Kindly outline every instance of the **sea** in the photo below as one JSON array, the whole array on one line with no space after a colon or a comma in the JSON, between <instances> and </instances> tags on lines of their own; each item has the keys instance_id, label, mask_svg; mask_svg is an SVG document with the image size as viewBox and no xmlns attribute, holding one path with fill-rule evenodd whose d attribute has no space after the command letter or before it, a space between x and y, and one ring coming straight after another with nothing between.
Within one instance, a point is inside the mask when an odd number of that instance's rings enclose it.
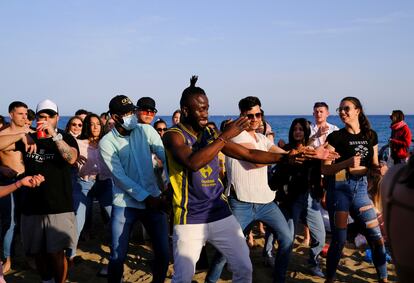
<instances>
[{"instance_id":1,"label":"sea","mask_svg":"<svg viewBox=\"0 0 414 283\"><path fill-rule=\"evenodd\" d=\"M276 143L279 139L288 140L288 134L291 123L294 119L299 117L308 119L310 121L314 120L312 115L266 115L266 120L271 126L274 133L275 131L275 141ZM387 144L391 134L390 125L390 120L389 115L368 115L368 119L370 122L372 127L376 132L378 136L379 148ZM218 127L222 121L230 118L235 120L239 116L223 115L211 115L208 120L215 122ZM328 116L328 122L336 125L340 128L342 128L343 124L337 115ZM414 115L406 115L405 120L410 128L412 133L414 133ZM61 116L59 121L58 128L64 129L67 122L70 118L69 116ZM160 118L167 122L167 126L171 126L171 116L159 116L157 115L154 120L155 121Z\"/></svg>"}]
</instances>

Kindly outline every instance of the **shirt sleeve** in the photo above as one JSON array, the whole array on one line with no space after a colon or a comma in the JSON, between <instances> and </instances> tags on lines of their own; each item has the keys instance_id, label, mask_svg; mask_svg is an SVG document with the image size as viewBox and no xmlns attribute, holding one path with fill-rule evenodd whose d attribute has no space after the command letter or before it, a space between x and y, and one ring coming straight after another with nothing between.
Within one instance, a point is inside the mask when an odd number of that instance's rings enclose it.
<instances>
[{"instance_id":1,"label":"shirt sleeve","mask_svg":"<svg viewBox=\"0 0 414 283\"><path fill-rule=\"evenodd\" d=\"M161 138L157 131L151 126L147 125L143 125L145 133L146 133L151 152L157 156L163 163L163 169L166 180L169 180L169 176L168 174L166 158L165 149Z\"/></svg>"},{"instance_id":2,"label":"shirt sleeve","mask_svg":"<svg viewBox=\"0 0 414 283\"><path fill-rule=\"evenodd\" d=\"M149 193L147 191L126 175L116 149L110 141L106 140L101 140L100 144L99 142L100 153L104 161L108 168L111 172L115 182L119 188L125 191L130 196L138 201L142 202L148 197Z\"/></svg>"}]
</instances>

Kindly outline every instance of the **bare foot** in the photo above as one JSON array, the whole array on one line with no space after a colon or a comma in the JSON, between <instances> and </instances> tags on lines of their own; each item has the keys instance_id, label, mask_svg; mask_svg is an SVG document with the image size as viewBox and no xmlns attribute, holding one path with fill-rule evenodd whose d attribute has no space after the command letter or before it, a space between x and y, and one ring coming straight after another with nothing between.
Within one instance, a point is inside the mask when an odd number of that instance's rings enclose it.
<instances>
[{"instance_id":1,"label":"bare foot","mask_svg":"<svg viewBox=\"0 0 414 283\"><path fill-rule=\"evenodd\" d=\"M11 266L11 261L10 257L7 257L6 261L4 262L2 266L3 268L3 274L6 274L9 270L10 272Z\"/></svg>"},{"instance_id":2,"label":"bare foot","mask_svg":"<svg viewBox=\"0 0 414 283\"><path fill-rule=\"evenodd\" d=\"M251 233L250 231L247 243L250 248L253 248L254 246L254 239L252 231Z\"/></svg>"},{"instance_id":3,"label":"bare foot","mask_svg":"<svg viewBox=\"0 0 414 283\"><path fill-rule=\"evenodd\" d=\"M266 231L265 230L264 224L261 222L259 222L259 231L261 236L264 236Z\"/></svg>"}]
</instances>

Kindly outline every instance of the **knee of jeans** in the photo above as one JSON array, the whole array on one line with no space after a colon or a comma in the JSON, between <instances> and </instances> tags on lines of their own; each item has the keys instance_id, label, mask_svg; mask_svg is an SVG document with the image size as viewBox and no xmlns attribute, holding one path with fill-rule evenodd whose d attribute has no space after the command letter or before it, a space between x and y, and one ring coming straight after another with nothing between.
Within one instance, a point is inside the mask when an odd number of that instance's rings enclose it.
<instances>
[{"instance_id":1,"label":"knee of jeans","mask_svg":"<svg viewBox=\"0 0 414 283\"><path fill-rule=\"evenodd\" d=\"M334 244L341 246L339 247L343 247L345 244L347 236L347 230L345 229L336 229L334 233L333 234L332 239L332 243L336 243Z\"/></svg>"},{"instance_id":2,"label":"knee of jeans","mask_svg":"<svg viewBox=\"0 0 414 283\"><path fill-rule=\"evenodd\" d=\"M235 266L230 267L233 272L237 272L241 277L246 278L250 278L252 275L253 269L252 264L249 257L248 258L241 260L239 260L239 262L235 264Z\"/></svg>"},{"instance_id":3,"label":"knee of jeans","mask_svg":"<svg viewBox=\"0 0 414 283\"><path fill-rule=\"evenodd\" d=\"M373 205L367 205L365 206L364 206L359 209L361 221L362 222L364 223L366 231L368 237L374 240L378 240L382 237L378 219Z\"/></svg>"},{"instance_id":4,"label":"knee of jeans","mask_svg":"<svg viewBox=\"0 0 414 283\"><path fill-rule=\"evenodd\" d=\"M294 234L289 231L281 231L281 232L277 234L277 238L278 246L279 249L291 249L289 248L293 245L294 239Z\"/></svg>"}]
</instances>

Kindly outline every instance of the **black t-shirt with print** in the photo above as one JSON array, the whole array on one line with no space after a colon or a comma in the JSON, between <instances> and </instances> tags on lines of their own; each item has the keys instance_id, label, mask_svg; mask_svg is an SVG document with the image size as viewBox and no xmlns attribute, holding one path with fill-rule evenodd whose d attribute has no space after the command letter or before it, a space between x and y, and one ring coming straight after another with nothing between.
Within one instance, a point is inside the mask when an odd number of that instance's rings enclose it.
<instances>
[{"instance_id":1,"label":"black t-shirt with print","mask_svg":"<svg viewBox=\"0 0 414 283\"><path fill-rule=\"evenodd\" d=\"M22 213L26 215L31 215L54 214L69 212L73 212L71 173L71 166L68 162L64 160L59 151L55 142L51 138L37 139L36 133L30 134L37 146L37 152L33 154L25 152L24 144L21 141L16 144L16 149L22 151L25 167L26 175L42 174L46 180L38 187L34 188L23 188L22 199ZM76 140L71 136L59 130L58 132L62 134L64 141L70 146L75 148L79 151Z\"/></svg>"},{"instance_id":2,"label":"black t-shirt with print","mask_svg":"<svg viewBox=\"0 0 414 283\"><path fill-rule=\"evenodd\" d=\"M373 147L378 144L378 138L376 132L370 129L371 133L370 138L368 138L361 133L355 134L349 133L344 127L338 131L335 131L328 135L327 141L330 145L334 147L336 152L339 153L340 157L337 162L343 161L359 153L361 157L361 166L370 167L372 164L373 151Z\"/></svg>"}]
</instances>

